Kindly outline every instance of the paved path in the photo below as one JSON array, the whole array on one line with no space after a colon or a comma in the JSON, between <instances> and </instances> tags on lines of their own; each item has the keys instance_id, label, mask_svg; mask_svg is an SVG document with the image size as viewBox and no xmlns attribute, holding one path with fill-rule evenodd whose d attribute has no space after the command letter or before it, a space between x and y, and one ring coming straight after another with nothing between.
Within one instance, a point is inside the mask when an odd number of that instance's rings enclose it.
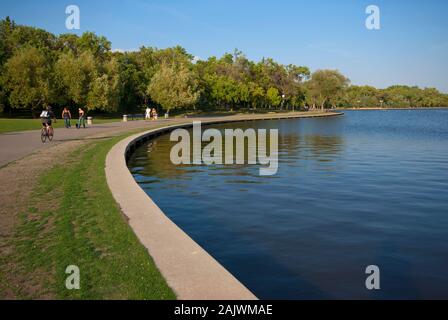
<instances>
[{"instance_id":1,"label":"paved path","mask_svg":"<svg viewBox=\"0 0 448 320\"><path fill-rule=\"evenodd\" d=\"M329 113L318 114L314 113L290 113L286 114L256 115L243 115L220 117L164 119L151 122L139 121L123 123L115 123L96 125L87 129L55 129L55 141L43 145L40 139L40 130L0 134L0 180L5 182L0 187L0 240L11 239L15 233L15 226L22 212L27 210L32 191L38 182L39 172L65 160L68 154L85 144L82 140L116 135L132 131L153 129L157 127L190 123L196 120L217 122L228 121L245 121L269 119L307 117L318 116L329 116ZM183 259L188 252L198 256L199 249L195 247L193 241L185 241L180 237L168 237L168 241L164 241L168 234L151 220L151 226L156 228L154 232L161 232L166 237L141 237L142 242L148 248L152 247L147 243L153 239L163 241L155 244L159 254L155 251L150 252L156 257L166 254L163 250L170 241L179 241L171 247L183 250L182 254L172 251L166 251L173 254L165 262L176 267L188 265L188 268L181 268L179 272L181 276L187 272L185 281L180 277L178 282L163 269L165 278L169 280L170 285L182 293L179 297L188 298L216 298L217 293L226 298L238 297L246 299L256 298L247 290L234 284L238 282L217 263L213 265L205 252L197 260L200 264L201 268L194 268L184 262L173 264L174 260ZM128 194L142 198L134 202L130 197L130 203L138 205L137 211L141 216L142 204L150 202L152 206L148 205L144 210L157 207L152 201L135 182L125 164L121 165L122 171L138 191L133 193L131 188L126 188L122 194L129 203ZM7 264L9 281L4 282L10 290L9 285L23 289L28 293L33 294L40 288L21 288L22 284L28 280L25 274L11 272L16 266L12 260ZM141 228L139 232L134 230L137 235L146 234L150 228L134 217L128 221L132 227ZM169 220L158 208L145 218L156 218L161 222ZM220 291L215 290L217 287L211 274L222 274ZM196 269L196 273L207 280L191 283L195 279L188 271ZM13 247L0 243L0 256L7 254ZM168 227L177 230L178 235L183 233L178 227L171 223ZM125 140L117 144L114 149L127 144ZM117 160L123 160L123 151L120 156L111 158ZM122 205L128 215L132 218L130 211ZM113 170L115 176L120 178L119 172ZM204 286L213 289L206 292ZM10 293L12 298L16 298L15 293ZM4 166L16 160L15 164ZM0 287L0 295L3 289L1 282ZM120 180L119 186L125 186ZM157 259L159 268L162 264Z\"/></svg>"},{"instance_id":2,"label":"paved path","mask_svg":"<svg viewBox=\"0 0 448 320\"><path fill-rule=\"evenodd\" d=\"M142 129L147 128L148 130L162 124L173 124L204 120L217 119L218 121L231 120L256 120L269 119L292 118L323 116L335 115L337 114L325 113L297 112L295 113L273 114L257 114L239 115L220 117L194 118L184 118L162 119L155 121L133 121L94 125L85 129L79 129L74 128L68 129L63 128L55 129L55 136L53 142L44 144L40 141L40 130L35 130L29 131L0 134L0 168L13 161L17 160L37 151L45 149L65 141L70 141L78 139L84 139L90 136L101 134L110 134L112 135L136 129Z\"/></svg>"},{"instance_id":3,"label":"paved path","mask_svg":"<svg viewBox=\"0 0 448 320\"><path fill-rule=\"evenodd\" d=\"M79 139L83 139L89 136L104 133L117 133L146 127L150 128L155 126L155 122L137 121L131 121L126 123L122 122L94 125L85 129L79 129L74 128L68 129L63 128L55 129L55 136L53 142L43 144L40 139L40 130L36 130L10 133L0 134L0 167L40 150L51 147L59 143ZM173 121L164 119L156 122L158 123Z\"/></svg>"}]
</instances>

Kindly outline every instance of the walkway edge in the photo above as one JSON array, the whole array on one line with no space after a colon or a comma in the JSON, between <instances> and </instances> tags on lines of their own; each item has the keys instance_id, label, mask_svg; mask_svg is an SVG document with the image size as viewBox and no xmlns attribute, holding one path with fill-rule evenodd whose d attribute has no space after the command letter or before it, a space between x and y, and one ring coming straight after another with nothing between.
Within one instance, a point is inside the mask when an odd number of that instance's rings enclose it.
<instances>
[{"instance_id":1,"label":"walkway edge","mask_svg":"<svg viewBox=\"0 0 448 320\"><path fill-rule=\"evenodd\" d=\"M252 293L229 272L165 215L162 211L143 190L134 179L127 166L127 157L137 146L152 137L169 132L177 128L192 127L191 119L186 123L173 125L151 130L131 136L121 141L114 146L107 155L105 169L107 182L116 201L129 220L128 223L141 242L147 249L151 257L169 285L174 290L179 300L257 300L256 296ZM243 117L201 120L203 124L208 124L260 120L342 115L334 113L328 113L320 115L280 116L267 115L263 117Z\"/></svg>"}]
</instances>

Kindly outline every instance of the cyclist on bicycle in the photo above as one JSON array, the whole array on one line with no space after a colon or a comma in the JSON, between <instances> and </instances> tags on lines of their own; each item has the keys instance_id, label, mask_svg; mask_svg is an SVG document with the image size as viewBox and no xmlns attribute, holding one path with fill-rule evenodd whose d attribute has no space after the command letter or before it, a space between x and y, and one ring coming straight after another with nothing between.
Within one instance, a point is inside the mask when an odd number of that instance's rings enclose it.
<instances>
[{"instance_id":1,"label":"cyclist on bicycle","mask_svg":"<svg viewBox=\"0 0 448 320\"><path fill-rule=\"evenodd\" d=\"M43 110L40 116L42 123L42 127L47 129L47 131L48 131L52 124L52 119L56 118L52 110L51 106L47 106L45 110Z\"/></svg>"}]
</instances>

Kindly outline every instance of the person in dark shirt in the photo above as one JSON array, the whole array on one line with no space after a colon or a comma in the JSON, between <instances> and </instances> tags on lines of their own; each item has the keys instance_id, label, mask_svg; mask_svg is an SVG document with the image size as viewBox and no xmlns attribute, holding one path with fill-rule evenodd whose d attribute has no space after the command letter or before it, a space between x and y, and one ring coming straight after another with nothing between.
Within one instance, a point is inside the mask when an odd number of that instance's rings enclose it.
<instances>
[{"instance_id":1,"label":"person in dark shirt","mask_svg":"<svg viewBox=\"0 0 448 320\"><path fill-rule=\"evenodd\" d=\"M79 117L77 125L77 128L80 129L82 125L84 129L86 127L85 122L85 111L81 108L78 109Z\"/></svg>"},{"instance_id":2,"label":"person in dark shirt","mask_svg":"<svg viewBox=\"0 0 448 320\"><path fill-rule=\"evenodd\" d=\"M65 106L62 112L62 118L64 121L66 129L71 127L71 123L70 122L72 117L71 116L70 110L66 107Z\"/></svg>"}]
</instances>

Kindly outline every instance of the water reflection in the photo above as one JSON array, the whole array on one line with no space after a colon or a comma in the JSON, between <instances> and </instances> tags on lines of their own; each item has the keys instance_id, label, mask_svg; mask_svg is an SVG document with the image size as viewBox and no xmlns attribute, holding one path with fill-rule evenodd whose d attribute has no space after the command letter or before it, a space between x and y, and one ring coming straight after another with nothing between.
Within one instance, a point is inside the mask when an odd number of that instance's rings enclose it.
<instances>
[{"instance_id":1,"label":"water reflection","mask_svg":"<svg viewBox=\"0 0 448 320\"><path fill-rule=\"evenodd\" d=\"M319 299L323 298L362 299L448 298L448 276L445 269L448 264L448 198L443 191L448 190L448 110L429 110L412 112L348 112L344 117L323 119L268 121L227 125L221 128L279 128L279 170L277 175L261 177L257 165L173 166L168 158L172 144L167 136L158 137L152 144L140 147L130 160L129 166L135 178L167 215L259 297L263 299ZM382 290L373 293L365 290L365 267L372 264L380 266L382 273Z\"/></svg>"},{"instance_id":2,"label":"water reflection","mask_svg":"<svg viewBox=\"0 0 448 320\"><path fill-rule=\"evenodd\" d=\"M191 180L194 174L205 172L211 176L231 177L222 183L251 184L263 183L263 179L275 179L276 176L259 178L259 165L248 165L248 154L250 150L246 139L244 152L246 165L233 165L215 164L210 166L202 165L174 165L170 160L170 153L172 148L177 142L170 141L169 136L165 135L156 138L138 149L132 157L132 172L140 183L146 184L157 183L164 179L172 179ZM339 154L343 149L343 140L342 136L312 135L300 134L297 130L297 125L283 124L279 125L280 121L263 121L256 123L255 129L279 129L279 166L281 171L282 165L297 164L299 160L310 160L318 162L332 162L336 160ZM224 129L244 129L253 128L254 124L241 123L216 126L224 136ZM222 139L222 148L217 150L217 155L222 155L222 159L225 159L225 139ZM201 150L210 143L201 141ZM196 142L191 141L190 150L194 148ZM268 147L266 153L271 154ZM269 146L269 138L266 145Z\"/></svg>"}]
</instances>

